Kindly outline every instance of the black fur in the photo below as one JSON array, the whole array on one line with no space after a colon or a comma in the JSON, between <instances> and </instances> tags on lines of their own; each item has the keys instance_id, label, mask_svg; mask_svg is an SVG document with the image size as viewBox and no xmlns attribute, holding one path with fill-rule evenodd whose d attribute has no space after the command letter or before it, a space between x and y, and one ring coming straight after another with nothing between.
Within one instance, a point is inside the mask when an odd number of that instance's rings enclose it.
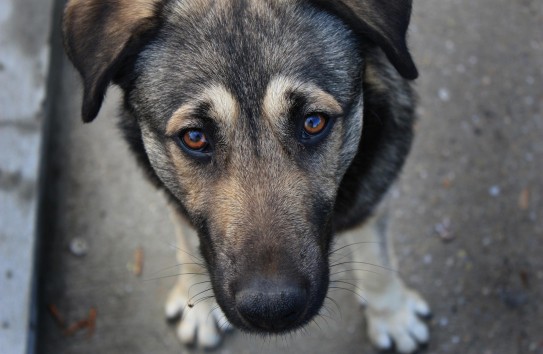
<instances>
[{"instance_id":1,"label":"black fur","mask_svg":"<svg viewBox=\"0 0 543 354\"><path fill-rule=\"evenodd\" d=\"M153 184L165 190L169 198L198 232L217 301L231 322L246 330L279 332L296 328L308 322L318 312L328 289L328 255L333 232L357 226L367 218L399 173L411 145L414 114L414 98L407 78L414 78L418 74L405 45L405 33L409 20L411 1L386 2L386 7L376 0L283 2L267 1L217 1L212 11L197 9L186 12L182 7L191 1L170 0L159 3L153 18L145 18L136 33L122 33L123 27L116 23L126 43L113 43L122 49L112 58L103 58L95 52L105 48L93 35L85 45L85 36L74 28L78 18L65 20L67 50L85 80L84 121L91 121L97 113L107 84L112 80L125 91L120 126L128 143ZM281 132L274 132L261 106L270 83L276 77L284 77L311 85L333 98L344 112L335 120L331 135L315 146L303 145L292 131L300 119L299 109L290 108L288 123ZM234 131L227 134L219 123L207 118L216 153L207 164L183 155L182 149L171 151L172 137L165 133L172 116L182 104L196 101L203 88L219 83L239 102L239 114ZM307 308L300 312L305 314L285 328L251 327L236 311L236 295L247 283L246 279L265 277L270 268L278 278L290 276L307 294ZM88 19L78 11L86 27L101 15L116 18L99 7ZM378 27L362 18L361 7L381 20ZM242 210L233 221L218 212L228 213L232 209ZM201 125L206 113L202 112L193 118ZM363 133L358 133L362 118L359 110L363 102ZM222 223L225 218L231 223L227 229ZM300 107L308 106L302 98Z\"/></svg>"}]
</instances>

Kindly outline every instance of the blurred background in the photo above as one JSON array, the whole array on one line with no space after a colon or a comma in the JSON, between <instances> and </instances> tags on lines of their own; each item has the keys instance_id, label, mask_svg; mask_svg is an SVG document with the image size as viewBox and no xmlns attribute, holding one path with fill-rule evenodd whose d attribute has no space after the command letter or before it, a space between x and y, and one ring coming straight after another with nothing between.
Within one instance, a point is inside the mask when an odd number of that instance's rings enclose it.
<instances>
[{"instance_id":1,"label":"blurred background","mask_svg":"<svg viewBox=\"0 0 543 354\"><path fill-rule=\"evenodd\" d=\"M424 353L543 354L543 4L541 0L415 0L409 41L421 75L415 84L420 97L416 141L402 176L393 190L392 226L402 273L407 283L421 292L431 304L434 315L430 322L432 338ZM63 0L0 0L0 353L199 353L199 349L181 347L172 328L163 318L163 303L176 275L173 227L169 221L165 200L143 178L114 124L120 92L111 88L99 118L88 126L80 120L81 82L61 50L59 23ZM282 338L254 338L235 331L227 335L217 353L374 353L366 338L363 311L350 291L330 292L340 307L329 304L330 312L302 333ZM95 329L62 329L89 318L95 318Z\"/></svg>"}]
</instances>

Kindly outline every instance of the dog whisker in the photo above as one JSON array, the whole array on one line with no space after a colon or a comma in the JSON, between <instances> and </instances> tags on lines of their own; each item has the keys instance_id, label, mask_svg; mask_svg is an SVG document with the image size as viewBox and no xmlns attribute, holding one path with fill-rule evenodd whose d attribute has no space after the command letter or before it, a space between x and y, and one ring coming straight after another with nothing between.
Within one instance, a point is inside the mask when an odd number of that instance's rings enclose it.
<instances>
[{"instance_id":1,"label":"dog whisker","mask_svg":"<svg viewBox=\"0 0 543 354\"><path fill-rule=\"evenodd\" d=\"M355 285L354 284L344 280L332 280L334 281L330 281L330 283L338 283L345 284L349 285L358 290L363 291L361 288Z\"/></svg>"},{"instance_id":2,"label":"dog whisker","mask_svg":"<svg viewBox=\"0 0 543 354\"><path fill-rule=\"evenodd\" d=\"M344 290L350 292L354 294L366 303L367 303L367 300L361 295L355 291L351 289L337 286L330 286L329 289L336 290Z\"/></svg>"},{"instance_id":3,"label":"dog whisker","mask_svg":"<svg viewBox=\"0 0 543 354\"><path fill-rule=\"evenodd\" d=\"M195 265L199 266L204 269L205 269L205 265L195 262L190 262L186 263L181 263L171 266L161 269L151 273L151 275L155 275L162 272L176 268L188 265Z\"/></svg>"},{"instance_id":4,"label":"dog whisker","mask_svg":"<svg viewBox=\"0 0 543 354\"><path fill-rule=\"evenodd\" d=\"M203 259L202 258L191 253L185 250L170 242L164 241L162 241L172 248L176 250L184 253L191 257L194 260L198 262L200 263L198 264L203 264L205 263Z\"/></svg>"},{"instance_id":5,"label":"dog whisker","mask_svg":"<svg viewBox=\"0 0 543 354\"><path fill-rule=\"evenodd\" d=\"M189 295L191 290L194 286L206 283L211 283L211 281L210 280L206 280L204 281L198 282L191 285L188 290L188 293Z\"/></svg>"},{"instance_id":6,"label":"dog whisker","mask_svg":"<svg viewBox=\"0 0 543 354\"><path fill-rule=\"evenodd\" d=\"M192 301L194 298L200 295L209 291L212 291L212 288L208 288L208 289L203 290L197 293L188 299L187 303L189 307L193 307L196 304L194 303L193 305ZM188 293L187 297L189 295ZM196 303L198 301L197 299ZM191 305L192 303L192 306Z\"/></svg>"},{"instance_id":7,"label":"dog whisker","mask_svg":"<svg viewBox=\"0 0 543 354\"><path fill-rule=\"evenodd\" d=\"M382 242L363 241L361 242L356 242L349 244L343 246L338 248L331 251L330 251L328 255L331 256L338 252L339 251L348 247L350 247L361 244L378 244Z\"/></svg>"},{"instance_id":8,"label":"dog whisker","mask_svg":"<svg viewBox=\"0 0 543 354\"><path fill-rule=\"evenodd\" d=\"M219 308L219 305L214 305L216 306L210 307L212 308L208 311L207 320L209 320L209 316L216 310Z\"/></svg>"},{"instance_id":9,"label":"dog whisker","mask_svg":"<svg viewBox=\"0 0 543 354\"><path fill-rule=\"evenodd\" d=\"M225 331L228 325L228 319L226 317L222 317L217 324L218 328L223 332Z\"/></svg>"},{"instance_id":10,"label":"dog whisker","mask_svg":"<svg viewBox=\"0 0 543 354\"><path fill-rule=\"evenodd\" d=\"M330 296L326 296L326 299L333 303L336 307L338 311L340 319L341 317L342 319L342 314L341 309L339 305L336 300L335 300L331 297Z\"/></svg>"},{"instance_id":11,"label":"dog whisker","mask_svg":"<svg viewBox=\"0 0 543 354\"><path fill-rule=\"evenodd\" d=\"M181 276L188 275L197 275L206 276L207 274L208 273L189 272L185 273L180 273L171 275L156 277L144 279L141 280L145 282L150 281L164 279L168 278Z\"/></svg>"},{"instance_id":12,"label":"dog whisker","mask_svg":"<svg viewBox=\"0 0 543 354\"><path fill-rule=\"evenodd\" d=\"M311 323L315 325L321 332L323 332L322 328L318 323L317 319L321 319L325 322L326 326L330 326L329 325L325 317L320 313L319 312L311 321Z\"/></svg>"},{"instance_id":13,"label":"dog whisker","mask_svg":"<svg viewBox=\"0 0 543 354\"><path fill-rule=\"evenodd\" d=\"M382 242L363 241L361 242L357 242L341 247L336 250L331 252L329 255L330 257L334 255L338 251L347 247L349 247L361 244L381 244ZM340 258L334 260L336 263L350 256L357 251L360 247L357 247L357 248L348 253L343 255L342 254Z\"/></svg>"},{"instance_id":14,"label":"dog whisker","mask_svg":"<svg viewBox=\"0 0 543 354\"><path fill-rule=\"evenodd\" d=\"M323 319L326 323L327 327L329 325L327 319L329 319L335 321L335 320L331 315L330 309L327 307L323 307L322 309L327 311L328 313L329 314L325 314L321 312L318 313L318 314L319 317L323 318Z\"/></svg>"},{"instance_id":15,"label":"dog whisker","mask_svg":"<svg viewBox=\"0 0 543 354\"><path fill-rule=\"evenodd\" d=\"M349 264L362 264L380 268L389 271L399 274L401 274L399 271L385 266L373 264L371 263L359 261L348 261L344 262L337 263L330 265L330 269L331 268L342 265Z\"/></svg>"},{"instance_id":16,"label":"dog whisker","mask_svg":"<svg viewBox=\"0 0 543 354\"><path fill-rule=\"evenodd\" d=\"M334 276L335 275L352 271L362 271L373 274L381 276L388 276L389 274L384 273L380 273L378 272L365 269L357 268L350 268L352 269L348 269L335 272L330 274L330 276Z\"/></svg>"},{"instance_id":17,"label":"dog whisker","mask_svg":"<svg viewBox=\"0 0 543 354\"><path fill-rule=\"evenodd\" d=\"M196 300L196 301L192 303L188 302L187 306L190 308L192 308L196 306L198 304L202 302L210 299L214 299L216 297L213 295L208 295L210 296L205 296L201 298ZM211 290L213 289L209 289L207 290Z\"/></svg>"}]
</instances>

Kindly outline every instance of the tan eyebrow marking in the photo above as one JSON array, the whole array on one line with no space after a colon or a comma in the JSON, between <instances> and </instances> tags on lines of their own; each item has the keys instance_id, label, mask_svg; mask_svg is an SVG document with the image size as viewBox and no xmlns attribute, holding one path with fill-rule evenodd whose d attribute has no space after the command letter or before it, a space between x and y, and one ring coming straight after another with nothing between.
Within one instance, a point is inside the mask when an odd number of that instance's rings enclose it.
<instances>
[{"instance_id":1,"label":"tan eyebrow marking","mask_svg":"<svg viewBox=\"0 0 543 354\"><path fill-rule=\"evenodd\" d=\"M211 116L218 121L228 124L233 123L238 117L240 113L240 109L239 104L235 98L223 85L218 84L214 84L202 90L204 91L192 101L181 106L173 113L167 125L166 132L167 135L174 135L182 129L186 120L194 116L198 106L203 103L209 104L210 112Z\"/></svg>"},{"instance_id":2,"label":"tan eyebrow marking","mask_svg":"<svg viewBox=\"0 0 543 354\"><path fill-rule=\"evenodd\" d=\"M264 114L271 123L280 121L291 105L287 96L288 92L295 92L300 93L308 99L309 106L313 109L327 111L336 115L341 115L343 112L341 105L335 100L333 96L327 93L316 85L312 83L301 82L301 81L283 76L279 76L272 79L268 85L264 99L262 109Z\"/></svg>"}]
</instances>

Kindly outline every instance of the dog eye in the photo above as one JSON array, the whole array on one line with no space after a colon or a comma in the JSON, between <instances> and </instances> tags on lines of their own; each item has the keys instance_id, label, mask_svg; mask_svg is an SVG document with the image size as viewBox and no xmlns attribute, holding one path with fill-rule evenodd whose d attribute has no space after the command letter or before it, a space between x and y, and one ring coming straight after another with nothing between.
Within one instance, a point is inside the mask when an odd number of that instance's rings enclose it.
<instances>
[{"instance_id":1,"label":"dog eye","mask_svg":"<svg viewBox=\"0 0 543 354\"><path fill-rule=\"evenodd\" d=\"M188 149L199 152L203 152L207 148L209 144L206 136L203 131L196 129L190 129L183 132L181 139L183 143Z\"/></svg>"},{"instance_id":2,"label":"dog eye","mask_svg":"<svg viewBox=\"0 0 543 354\"><path fill-rule=\"evenodd\" d=\"M306 117L304 123L304 133L310 136L315 136L322 132L326 126L327 120L324 115L318 113L314 113Z\"/></svg>"}]
</instances>

